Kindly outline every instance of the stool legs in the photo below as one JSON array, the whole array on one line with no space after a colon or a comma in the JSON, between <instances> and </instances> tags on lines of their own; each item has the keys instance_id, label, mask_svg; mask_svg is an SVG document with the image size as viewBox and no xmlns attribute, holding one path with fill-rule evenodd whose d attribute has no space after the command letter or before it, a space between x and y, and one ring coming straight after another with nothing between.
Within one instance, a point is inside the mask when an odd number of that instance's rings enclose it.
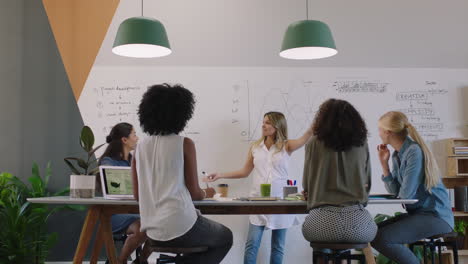
<instances>
[{"instance_id":1,"label":"stool legs","mask_svg":"<svg viewBox=\"0 0 468 264\"><path fill-rule=\"evenodd\" d=\"M426 264L426 256L427 254L426 249L426 245L423 245L423 263Z\"/></svg>"},{"instance_id":2,"label":"stool legs","mask_svg":"<svg viewBox=\"0 0 468 264\"><path fill-rule=\"evenodd\" d=\"M432 241L431 242L431 243L429 247L431 256L431 264L435 264L435 247Z\"/></svg>"},{"instance_id":3,"label":"stool legs","mask_svg":"<svg viewBox=\"0 0 468 264\"><path fill-rule=\"evenodd\" d=\"M454 264L459 264L458 249L456 243L456 241L450 242L443 241L439 240L435 240L435 241L431 239L431 241L420 241L409 245L410 250L414 252L414 249L413 251L415 245L421 245L423 248L423 262L424 264L428 261L426 259L427 253L427 247L429 248L431 256L431 264L435 264L435 260L436 246L438 255L439 263L442 263L442 252L441 247L444 246L450 246L453 252L453 256Z\"/></svg>"},{"instance_id":4,"label":"stool legs","mask_svg":"<svg viewBox=\"0 0 468 264\"><path fill-rule=\"evenodd\" d=\"M455 241L452 245L453 254L454 260L454 264L459 264L458 259L458 248Z\"/></svg>"},{"instance_id":5,"label":"stool legs","mask_svg":"<svg viewBox=\"0 0 468 264\"><path fill-rule=\"evenodd\" d=\"M346 260L347 264L351 264L351 260L358 260L360 264L366 264L366 260L364 255L353 255L349 253L343 255L338 253L339 254L333 253L324 253L321 252L317 253L313 253L313 255L312 259L314 264L319 263L320 259L324 261L322 262L327 264L330 262L328 261L333 261L334 264L341 264L341 260Z\"/></svg>"},{"instance_id":6,"label":"stool legs","mask_svg":"<svg viewBox=\"0 0 468 264\"><path fill-rule=\"evenodd\" d=\"M443 247L439 246L438 247L438 253L439 257L438 255L439 263L441 264L442 262L442 252L441 248Z\"/></svg>"}]
</instances>

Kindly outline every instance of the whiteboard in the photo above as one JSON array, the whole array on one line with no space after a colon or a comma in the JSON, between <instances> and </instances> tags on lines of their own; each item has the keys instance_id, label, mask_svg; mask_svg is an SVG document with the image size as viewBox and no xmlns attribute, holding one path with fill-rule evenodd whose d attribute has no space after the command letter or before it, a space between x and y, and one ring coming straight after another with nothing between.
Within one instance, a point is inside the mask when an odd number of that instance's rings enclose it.
<instances>
[{"instance_id":1,"label":"whiteboard","mask_svg":"<svg viewBox=\"0 0 468 264\"><path fill-rule=\"evenodd\" d=\"M371 192L376 193L386 192L380 179L381 171L375 148L379 143L377 121L382 114L390 110L404 111L428 142L434 142L442 138L466 136L468 110L464 103L468 96L468 70L450 69L398 69L386 68L380 69L358 68L294 68L154 67L120 67L94 66L79 100L78 105L85 124L90 126L96 134L96 143L103 143L112 126L119 122L128 122L134 125L140 138L144 136L138 124L137 108L143 94L150 85L162 83L180 83L193 92L197 100L194 116L182 134L193 139L196 145L199 172L229 171L241 168L245 161L250 142L260 137L260 128L264 112L273 110L283 112L287 118L290 138L299 137L310 124L320 104L328 98L338 98L347 100L355 106L364 118L368 126L373 179ZM241 263L247 234L247 216L209 216L213 220L221 222L234 231L234 245L223 263ZM294 226L288 232L285 254L285 263L310 263L311 251L301 234L301 226ZM292 154L289 178L297 180L301 189L304 152L302 148ZM218 182L229 184L229 197L248 195L252 177L244 179ZM259 252L258 263L268 263L271 232L266 232ZM368 205L371 214L403 211L400 205ZM440 159L444 161L444 153L436 152Z\"/></svg>"},{"instance_id":2,"label":"whiteboard","mask_svg":"<svg viewBox=\"0 0 468 264\"><path fill-rule=\"evenodd\" d=\"M135 125L139 137L145 136L139 127L137 108L143 94L149 85L163 83L180 83L193 92L196 99L195 113L182 134L193 139L196 145L199 171L213 172L237 169L243 166L250 143L260 138L263 113L273 110L283 112L288 122L289 138L296 138L302 135L310 124L320 104L329 98L338 98L347 100L355 106L364 118L368 126L373 176L372 192L379 193L385 190L380 180L381 170L377 157L375 148L380 142L378 137L377 120L385 111L396 110L406 113L411 121L426 140L430 142L443 138L464 136L466 124L466 110L463 103L468 82L468 70L430 69L376 69L354 68L219 68L197 67L102 67L96 66L92 70L78 103L85 124L90 126L96 134L96 143L102 143L113 125L119 122L128 122ZM290 178L301 182L304 156L302 149L293 153L290 166ZM234 188L230 188L231 194L246 195L249 188L236 188L244 185L249 178L236 182L230 181Z\"/></svg>"}]
</instances>

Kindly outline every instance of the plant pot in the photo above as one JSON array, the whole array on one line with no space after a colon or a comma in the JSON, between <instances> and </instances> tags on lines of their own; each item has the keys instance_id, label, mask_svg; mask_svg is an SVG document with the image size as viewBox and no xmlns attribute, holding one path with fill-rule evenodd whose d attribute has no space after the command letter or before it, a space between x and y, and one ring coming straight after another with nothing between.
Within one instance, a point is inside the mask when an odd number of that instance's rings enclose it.
<instances>
[{"instance_id":1,"label":"plant pot","mask_svg":"<svg viewBox=\"0 0 468 264\"><path fill-rule=\"evenodd\" d=\"M95 187L96 177L93 175L71 175L70 178L70 197L73 198L93 198L95 194Z\"/></svg>"},{"instance_id":2,"label":"plant pot","mask_svg":"<svg viewBox=\"0 0 468 264\"><path fill-rule=\"evenodd\" d=\"M451 237L444 239L447 241L453 242L454 241L456 242L458 249L462 249L464 248L464 244L465 236L459 233L458 233L457 237Z\"/></svg>"}]
</instances>

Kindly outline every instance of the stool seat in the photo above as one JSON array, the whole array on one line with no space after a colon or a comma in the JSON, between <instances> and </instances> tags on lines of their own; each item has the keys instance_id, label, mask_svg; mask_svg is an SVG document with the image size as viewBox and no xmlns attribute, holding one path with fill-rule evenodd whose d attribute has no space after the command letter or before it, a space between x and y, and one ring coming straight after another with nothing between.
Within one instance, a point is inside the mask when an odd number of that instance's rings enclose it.
<instances>
[{"instance_id":1,"label":"stool seat","mask_svg":"<svg viewBox=\"0 0 468 264\"><path fill-rule=\"evenodd\" d=\"M456 241L454 238L458 236L457 232L448 232L450 233L439 234L435 235L425 238L427 240L422 240L414 242L409 245L410 250L413 251L415 246L423 246L423 254L425 257L427 249L430 251L431 263L435 263L435 254L436 250L438 251L439 263L442 263L442 252L441 248L444 246L448 246L452 248L453 252L454 264L459 264L458 257L458 249ZM426 264L426 258L424 258L423 263Z\"/></svg>"},{"instance_id":2,"label":"stool seat","mask_svg":"<svg viewBox=\"0 0 468 264\"><path fill-rule=\"evenodd\" d=\"M432 239L449 238L453 238L458 236L458 233L456 232L452 232L448 233L440 234L429 237L428 238L428 239Z\"/></svg>"},{"instance_id":3,"label":"stool seat","mask_svg":"<svg viewBox=\"0 0 468 264\"><path fill-rule=\"evenodd\" d=\"M348 243L325 243L311 242L310 245L312 248L327 249L337 250L356 249L362 249L366 248L368 244L366 243L358 243L354 244Z\"/></svg>"},{"instance_id":4,"label":"stool seat","mask_svg":"<svg viewBox=\"0 0 468 264\"><path fill-rule=\"evenodd\" d=\"M206 252L209 248L207 246L191 247L171 247L158 245L158 242L150 240L150 249L152 252L167 253L175 254L177 256L171 256L163 254L160 254L159 258L158 258L156 263L158 264L177 263L175 264L184 263L183 259L185 255L190 255L190 254Z\"/></svg>"},{"instance_id":5,"label":"stool seat","mask_svg":"<svg viewBox=\"0 0 468 264\"><path fill-rule=\"evenodd\" d=\"M208 251L208 247L167 247L155 246L151 246L151 250L154 252L167 253L180 254L184 254L199 253Z\"/></svg>"},{"instance_id":6,"label":"stool seat","mask_svg":"<svg viewBox=\"0 0 468 264\"><path fill-rule=\"evenodd\" d=\"M351 254L351 249L364 249L369 245L366 243L345 243L315 242L311 242L310 245L313 249L313 263L318 263L319 257L327 264L329 260L333 260L335 264L341 263L341 260L347 260L347 263L350 264L352 260L358 260L361 264L365 263L365 256L360 254ZM316 249L328 249L332 252L323 252Z\"/></svg>"}]
</instances>

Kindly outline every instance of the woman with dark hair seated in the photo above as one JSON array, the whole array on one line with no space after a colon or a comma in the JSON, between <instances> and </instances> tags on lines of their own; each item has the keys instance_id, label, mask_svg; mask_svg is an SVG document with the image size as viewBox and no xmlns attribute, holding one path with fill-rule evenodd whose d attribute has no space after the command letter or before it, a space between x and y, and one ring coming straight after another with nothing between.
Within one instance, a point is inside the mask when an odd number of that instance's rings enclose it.
<instances>
[{"instance_id":1,"label":"woman with dark hair seated","mask_svg":"<svg viewBox=\"0 0 468 264\"><path fill-rule=\"evenodd\" d=\"M303 180L304 195L307 200L308 215L305 219L302 229L305 239L311 242L342 243L367 243L373 240L377 231L377 227L368 211L364 208L367 204L371 181L371 170L369 153L367 141L367 131L365 123L359 113L351 104L346 101L335 99L329 99L321 105L313 123L313 138L306 144Z\"/></svg>"},{"instance_id":2,"label":"woman with dark hair seated","mask_svg":"<svg viewBox=\"0 0 468 264\"><path fill-rule=\"evenodd\" d=\"M99 165L116 166L125 166L130 167L132 156L130 152L134 150L137 144L138 138L132 125L128 123L122 122L114 126L106 138L107 147L99 161ZM146 234L140 231L140 217L136 214L117 214L111 216L112 232L116 233L126 232L127 238L124 243L119 258L119 263L127 263L127 259L131 254L134 251L146 241ZM145 248L133 263L145 264L148 254L148 247Z\"/></svg>"},{"instance_id":3,"label":"woman with dark hair seated","mask_svg":"<svg viewBox=\"0 0 468 264\"><path fill-rule=\"evenodd\" d=\"M144 95L139 106L138 114L143 131L150 135L139 142L135 152L135 157L132 162L133 185L135 198L139 201L139 206L141 218L141 230L145 232L154 245L170 247L208 247L208 251L189 255L184 259L184 263L220 263L232 246L233 238L232 233L227 227L204 217L195 209L192 200L200 200L213 196L215 192L213 188L201 189L198 182L196 152L194 143L191 139L177 135L183 130L193 114L195 101L192 93L180 85L171 86L167 84L151 86Z\"/></svg>"}]
</instances>

